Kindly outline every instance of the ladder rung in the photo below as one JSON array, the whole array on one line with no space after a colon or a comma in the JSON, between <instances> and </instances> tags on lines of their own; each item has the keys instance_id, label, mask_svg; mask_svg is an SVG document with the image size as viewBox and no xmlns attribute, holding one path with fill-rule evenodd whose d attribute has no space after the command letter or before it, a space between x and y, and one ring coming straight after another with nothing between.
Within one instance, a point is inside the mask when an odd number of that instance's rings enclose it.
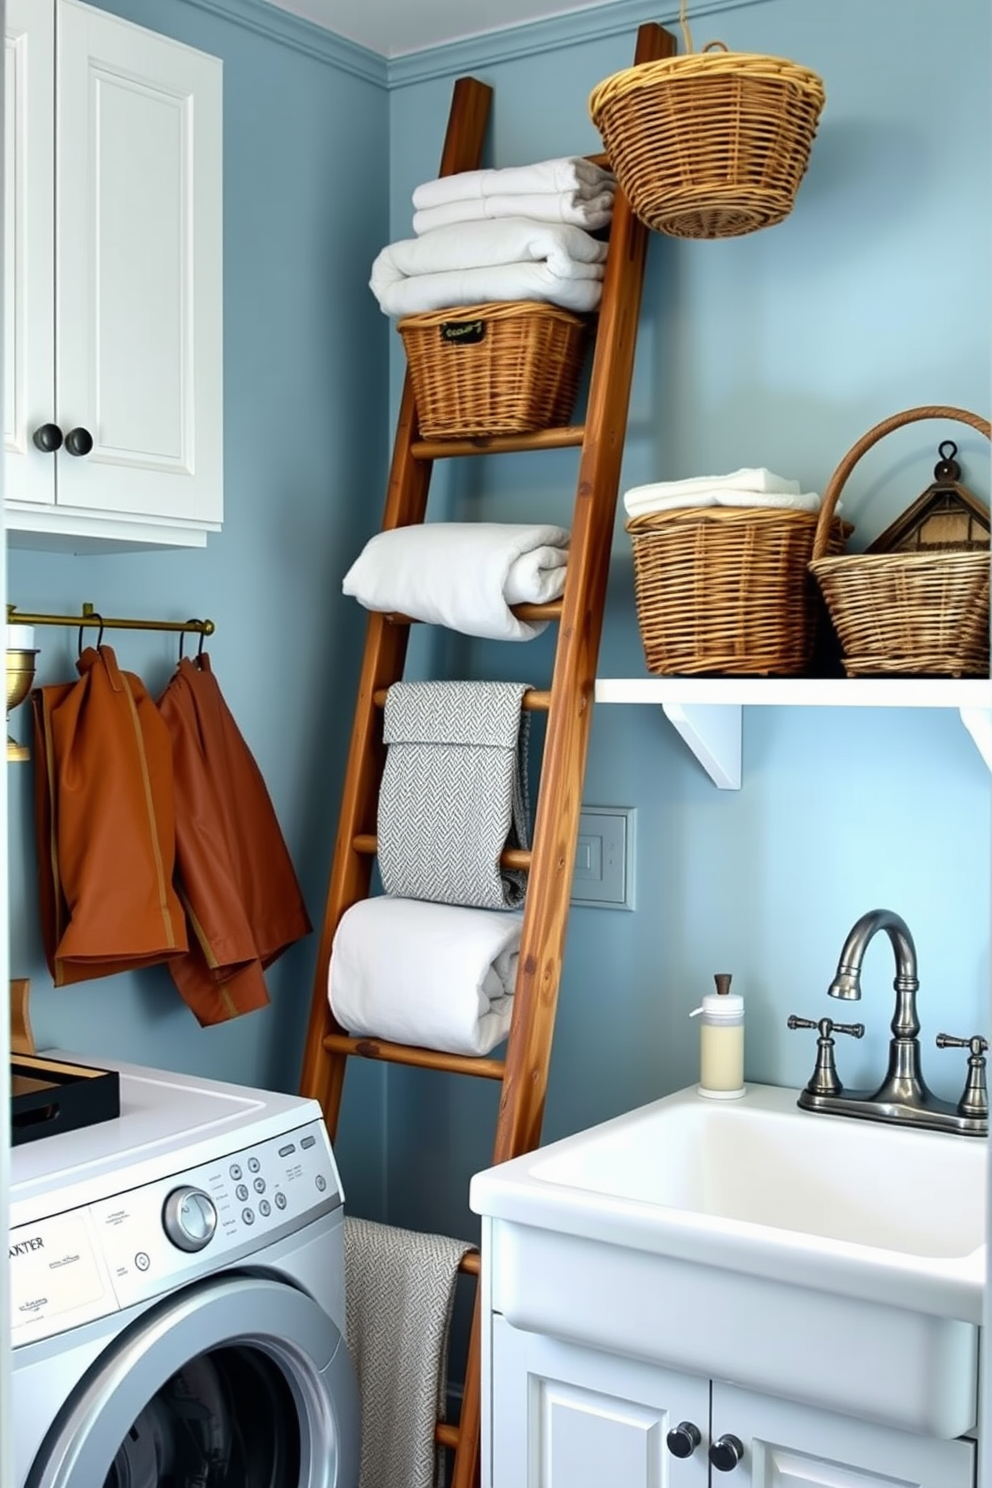
<instances>
[{"instance_id":1,"label":"ladder rung","mask_svg":"<svg viewBox=\"0 0 992 1488\"><path fill-rule=\"evenodd\" d=\"M324 1036L323 1046L329 1053L348 1054L381 1061L499 1080L504 1076L504 1060L454 1054L391 1042L371 1037L332 1033Z\"/></svg>"},{"instance_id":2,"label":"ladder rung","mask_svg":"<svg viewBox=\"0 0 992 1488\"><path fill-rule=\"evenodd\" d=\"M533 622L558 620L561 616L563 605L561 599L542 603L527 602L513 605L509 607L512 613L519 619ZM388 623L400 625L420 623L405 614L390 612L385 617Z\"/></svg>"},{"instance_id":3,"label":"ladder rung","mask_svg":"<svg viewBox=\"0 0 992 1488\"><path fill-rule=\"evenodd\" d=\"M546 711L550 709L551 701L551 692L534 689L530 689L523 694L521 701L521 708L525 711ZM387 695L387 689L381 688L375 691L373 697L375 704L379 707L385 707Z\"/></svg>"},{"instance_id":4,"label":"ladder rung","mask_svg":"<svg viewBox=\"0 0 992 1488\"><path fill-rule=\"evenodd\" d=\"M439 439L418 439L411 443L411 454L415 460L426 461L458 456L485 455L582 446L585 433L584 425L569 425L521 434Z\"/></svg>"},{"instance_id":5,"label":"ladder rung","mask_svg":"<svg viewBox=\"0 0 992 1488\"><path fill-rule=\"evenodd\" d=\"M526 872L530 866L532 854L529 849L505 848L500 856L499 863L502 868ZM372 833L355 835L352 843L354 850L360 854L374 856L378 852L377 836Z\"/></svg>"},{"instance_id":6,"label":"ladder rung","mask_svg":"<svg viewBox=\"0 0 992 1488\"><path fill-rule=\"evenodd\" d=\"M457 1448L460 1438L460 1431L458 1425L451 1423L439 1421L435 1423L434 1438L436 1444L453 1450Z\"/></svg>"},{"instance_id":7,"label":"ladder rung","mask_svg":"<svg viewBox=\"0 0 992 1488\"><path fill-rule=\"evenodd\" d=\"M469 1274L478 1277L481 1272L481 1257L480 1252L476 1249L472 1249L464 1254L459 1265L459 1271L465 1274Z\"/></svg>"}]
</instances>

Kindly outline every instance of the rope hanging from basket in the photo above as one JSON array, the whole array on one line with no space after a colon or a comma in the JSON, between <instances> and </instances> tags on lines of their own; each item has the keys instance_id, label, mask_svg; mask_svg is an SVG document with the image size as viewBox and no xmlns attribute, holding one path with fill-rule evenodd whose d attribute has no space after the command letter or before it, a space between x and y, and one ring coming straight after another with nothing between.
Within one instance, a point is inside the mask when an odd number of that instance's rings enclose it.
<instances>
[{"instance_id":1,"label":"rope hanging from basket","mask_svg":"<svg viewBox=\"0 0 992 1488\"><path fill-rule=\"evenodd\" d=\"M688 20L688 9L687 0L680 0L680 13L679 17L683 38L685 50L688 54L694 50L692 36Z\"/></svg>"}]
</instances>

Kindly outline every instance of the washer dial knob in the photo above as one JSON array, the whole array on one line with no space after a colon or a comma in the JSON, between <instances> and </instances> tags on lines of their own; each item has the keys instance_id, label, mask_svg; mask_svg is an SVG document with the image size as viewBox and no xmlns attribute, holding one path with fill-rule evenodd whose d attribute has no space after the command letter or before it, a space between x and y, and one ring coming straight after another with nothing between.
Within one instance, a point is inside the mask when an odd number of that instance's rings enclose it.
<instances>
[{"instance_id":1,"label":"washer dial knob","mask_svg":"<svg viewBox=\"0 0 992 1488\"><path fill-rule=\"evenodd\" d=\"M197 1252L206 1247L215 1232L217 1221L217 1211L211 1198L204 1191L188 1186L183 1186L174 1190L168 1195L163 1208L163 1225L168 1239L178 1248L187 1252Z\"/></svg>"}]
</instances>

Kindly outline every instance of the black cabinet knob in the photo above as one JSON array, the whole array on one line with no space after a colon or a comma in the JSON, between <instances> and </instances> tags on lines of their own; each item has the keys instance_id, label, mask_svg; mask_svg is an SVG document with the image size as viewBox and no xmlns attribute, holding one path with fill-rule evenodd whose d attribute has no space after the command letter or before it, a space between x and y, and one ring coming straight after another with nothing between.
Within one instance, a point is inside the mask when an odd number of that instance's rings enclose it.
<instances>
[{"instance_id":1,"label":"black cabinet knob","mask_svg":"<svg viewBox=\"0 0 992 1488\"><path fill-rule=\"evenodd\" d=\"M675 1456L683 1459L691 1457L696 1447L700 1444L701 1434L698 1427L690 1421L683 1421L667 1433L666 1441L669 1451Z\"/></svg>"},{"instance_id":2,"label":"black cabinet knob","mask_svg":"<svg viewBox=\"0 0 992 1488\"><path fill-rule=\"evenodd\" d=\"M744 1455L744 1448L740 1439L728 1433L723 1435L711 1444L709 1451L709 1460L713 1467L722 1472L728 1472L734 1469L741 1461Z\"/></svg>"},{"instance_id":3,"label":"black cabinet knob","mask_svg":"<svg viewBox=\"0 0 992 1488\"><path fill-rule=\"evenodd\" d=\"M68 453L74 456L84 456L89 454L93 447L93 439L89 431L80 426L71 430L65 437L65 446Z\"/></svg>"},{"instance_id":4,"label":"black cabinet knob","mask_svg":"<svg viewBox=\"0 0 992 1488\"><path fill-rule=\"evenodd\" d=\"M32 437L33 442L40 451L47 453L54 453L62 446L63 440L62 432L58 425L51 423L46 423L36 429Z\"/></svg>"}]
</instances>

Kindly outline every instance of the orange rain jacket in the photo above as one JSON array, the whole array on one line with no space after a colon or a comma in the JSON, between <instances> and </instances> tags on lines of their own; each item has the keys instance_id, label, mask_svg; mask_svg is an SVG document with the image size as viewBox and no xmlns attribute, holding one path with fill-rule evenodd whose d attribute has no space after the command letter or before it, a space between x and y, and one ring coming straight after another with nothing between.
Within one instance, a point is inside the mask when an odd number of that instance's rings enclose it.
<instances>
[{"instance_id":1,"label":"orange rain jacket","mask_svg":"<svg viewBox=\"0 0 992 1488\"><path fill-rule=\"evenodd\" d=\"M32 694L35 747L35 805L38 848L41 926L46 958L56 987L154 964L187 950L183 910L172 885L175 833L171 747L167 728L137 675L121 671L111 647L85 648L78 661L79 680L35 689Z\"/></svg>"},{"instance_id":2,"label":"orange rain jacket","mask_svg":"<svg viewBox=\"0 0 992 1488\"><path fill-rule=\"evenodd\" d=\"M224 700L205 653L196 662L183 658L158 703L171 741L176 803L177 886L189 920L189 953L169 960L169 969L178 989L201 1025L218 1023L266 1005L270 1001L262 971L288 946L312 930L296 875L262 776Z\"/></svg>"}]
</instances>

